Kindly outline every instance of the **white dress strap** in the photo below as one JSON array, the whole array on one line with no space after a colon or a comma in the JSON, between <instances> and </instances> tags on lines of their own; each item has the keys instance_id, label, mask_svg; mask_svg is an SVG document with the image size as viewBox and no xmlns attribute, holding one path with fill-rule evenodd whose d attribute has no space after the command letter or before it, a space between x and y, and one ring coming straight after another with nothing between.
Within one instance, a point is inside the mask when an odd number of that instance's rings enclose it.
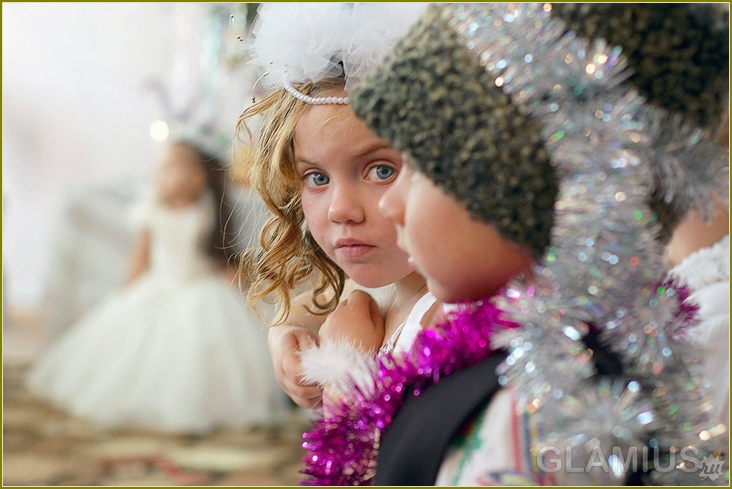
<instances>
[{"instance_id":1,"label":"white dress strap","mask_svg":"<svg viewBox=\"0 0 732 489\"><path fill-rule=\"evenodd\" d=\"M408 316L400 327L401 333L396 340L394 348L397 351L406 351L410 350L416 336L422 329L421 321L426 312L436 303L436 298L432 293L428 292L418 300Z\"/></svg>"}]
</instances>

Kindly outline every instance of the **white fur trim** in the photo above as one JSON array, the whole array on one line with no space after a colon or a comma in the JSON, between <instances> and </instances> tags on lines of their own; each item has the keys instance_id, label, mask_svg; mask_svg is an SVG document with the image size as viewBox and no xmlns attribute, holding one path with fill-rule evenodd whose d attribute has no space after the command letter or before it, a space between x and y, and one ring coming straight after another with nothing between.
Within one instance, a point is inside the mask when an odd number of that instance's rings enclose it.
<instances>
[{"instance_id":1,"label":"white fur trim","mask_svg":"<svg viewBox=\"0 0 732 489\"><path fill-rule=\"evenodd\" d=\"M322 386L327 386L342 393L347 394L354 381L362 388L367 388L373 384L372 376L376 363L376 351L366 352L359 349L352 343L344 339L335 342L331 341L324 341L318 348L317 346L301 351L300 356L304 379L308 382L315 382Z\"/></svg>"}]
</instances>

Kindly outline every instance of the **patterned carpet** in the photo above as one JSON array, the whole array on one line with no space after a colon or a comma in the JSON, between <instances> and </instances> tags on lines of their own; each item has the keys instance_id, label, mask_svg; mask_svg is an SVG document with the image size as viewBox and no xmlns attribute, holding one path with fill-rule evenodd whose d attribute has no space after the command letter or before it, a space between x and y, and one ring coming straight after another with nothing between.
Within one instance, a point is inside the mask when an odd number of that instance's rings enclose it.
<instances>
[{"instance_id":1,"label":"patterned carpet","mask_svg":"<svg viewBox=\"0 0 732 489\"><path fill-rule=\"evenodd\" d=\"M186 436L164 435L143 431L110 431L102 429L84 420L72 417L35 398L24 389L23 379L28 363L5 360L3 367L3 485L66 486L116 485L125 486L280 486L297 485L302 453L300 446L302 433L309 425L301 411L294 409L290 420L274 427L263 427L247 432L218 431L205 436Z\"/></svg>"}]
</instances>

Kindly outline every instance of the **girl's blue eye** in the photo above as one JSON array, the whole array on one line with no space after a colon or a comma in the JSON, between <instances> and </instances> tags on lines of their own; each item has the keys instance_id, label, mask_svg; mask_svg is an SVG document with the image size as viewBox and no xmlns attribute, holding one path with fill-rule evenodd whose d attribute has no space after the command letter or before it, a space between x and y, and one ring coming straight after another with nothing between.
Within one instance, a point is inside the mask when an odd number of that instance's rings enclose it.
<instances>
[{"instance_id":1,"label":"girl's blue eye","mask_svg":"<svg viewBox=\"0 0 732 489\"><path fill-rule=\"evenodd\" d=\"M318 172L313 172L306 175L307 183L314 187L318 187L326 185L329 183L329 178L322 173Z\"/></svg>"},{"instance_id":2,"label":"girl's blue eye","mask_svg":"<svg viewBox=\"0 0 732 489\"><path fill-rule=\"evenodd\" d=\"M377 165L370 169L369 173L372 178L382 181L390 179L395 173L395 169L393 167L385 165Z\"/></svg>"}]
</instances>

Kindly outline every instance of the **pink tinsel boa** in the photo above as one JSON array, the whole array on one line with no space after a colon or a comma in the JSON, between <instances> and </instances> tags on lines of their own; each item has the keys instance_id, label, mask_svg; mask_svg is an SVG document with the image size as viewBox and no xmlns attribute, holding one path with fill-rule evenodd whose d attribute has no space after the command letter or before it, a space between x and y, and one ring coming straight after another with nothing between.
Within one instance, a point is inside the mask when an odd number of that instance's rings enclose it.
<instances>
[{"instance_id":1,"label":"pink tinsel boa","mask_svg":"<svg viewBox=\"0 0 732 489\"><path fill-rule=\"evenodd\" d=\"M410 354L389 354L377 357L373 374L373 389L353 388L351 396L336 405L328 407L323 417L315 422L310 432L304 434L303 447L309 452L305 458L304 479L301 485L369 485L375 472L380 433L386 429L403 404L405 391L412 388L415 397L445 376L476 364L485 359L494 351L490 339L495 331L519 326L506 319L506 314L487 300L469 304L462 304L436 327L423 330L416 339Z\"/></svg>"}]
</instances>

